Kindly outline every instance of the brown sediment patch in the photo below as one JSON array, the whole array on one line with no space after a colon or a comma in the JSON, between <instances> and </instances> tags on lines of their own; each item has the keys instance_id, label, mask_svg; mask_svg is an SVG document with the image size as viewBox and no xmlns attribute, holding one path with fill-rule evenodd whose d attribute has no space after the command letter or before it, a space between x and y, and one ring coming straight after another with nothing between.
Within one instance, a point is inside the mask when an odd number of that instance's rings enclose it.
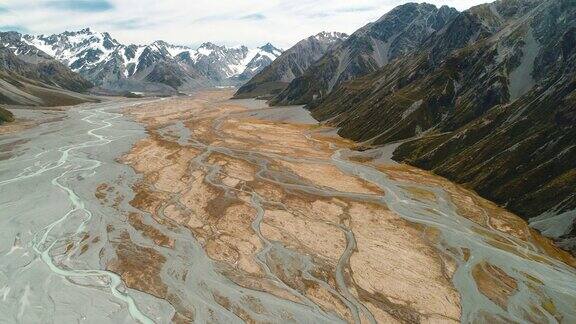
<instances>
[{"instance_id":1,"label":"brown sediment patch","mask_svg":"<svg viewBox=\"0 0 576 324\"><path fill-rule=\"evenodd\" d=\"M495 266L485 262L474 265L471 273L480 292L496 304L505 310L507 309L509 300L517 291L518 286L517 281L501 269Z\"/></svg>"},{"instance_id":2,"label":"brown sediment patch","mask_svg":"<svg viewBox=\"0 0 576 324\"><path fill-rule=\"evenodd\" d=\"M377 194L382 195L383 193L378 187L360 179L347 175L335 166L331 164L307 163L294 163L281 160L277 162L282 166L290 170L299 176L309 181L313 184L343 192L367 194Z\"/></svg>"},{"instance_id":3,"label":"brown sediment patch","mask_svg":"<svg viewBox=\"0 0 576 324\"><path fill-rule=\"evenodd\" d=\"M0 135L2 135L14 133L22 131L33 127L39 124L36 122L31 120L27 120L21 119L23 120L18 120L13 122L5 123L0 123Z\"/></svg>"},{"instance_id":4,"label":"brown sediment patch","mask_svg":"<svg viewBox=\"0 0 576 324\"><path fill-rule=\"evenodd\" d=\"M302 301L291 293L282 288L278 287L277 283L268 278L260 276L255 276L251 274L231 268L228 264L222 264L223 266L220 270L223 275L239 286L254 290L265 292L282 299L297 303L301 303Z\"/></svg>"},{"instance_id":5,"label":"brown sediment patch","mask_svg":"<svg viewBox=\"0 0 576 324\"><path fill-rule=\"evenodd\" d=\"M262 270L255 260L255 255L262 247L262 243L251 227L255 216L255 211L246 204L242 203L233 205L227 208L223 216L218 219L215 225L216 230L219 235L216 242L222 245L233 247L238 254L237 259L232 260L236 267L248 273L256 275L262 274ZM214 255L212 252L207 254Z\"/></svg>"},{"instance_id":6,"label":"brown sediment patch","mask_svg":"<svg viewBox=\"0 0 576 324\"><path fill-rule=\"evenodd\" d=\"M331 151L326 147L319 148L314 142L309 140L302 132L308 128L300 125L280 124L266 121L250 119L227 119L222 126L222 133L227 136L223 140L227 145L236 146L239 148L256 150L261 153L266 154L266 153L288 155L303 158L320 158L329 159Z\"/></svg>"},{"instance_id":7,"label":"brown sediment patch","mask_svg":"<svg viewBox=\"0 0 576 324\"><path fill-rule=\"evenodd\" d=\"M137 213L130 213L127 215L127 219L131 226L142 233L146 237L154 241L156 245L169 248L172 248L174 243L173 239L164 234L159 230L153 226L143 223L142 216Z\"/></svg>"},{"instance_id":8,"label":"brown sediment patch","mask_svg":"<svg viewBox=\"0 0 576 324\"><path fill-rule=\"evenodd\" d=\"M8 143L0 145L0 161L10 159L14 154L13 150L14 151L17 147L26 143L30 141L26 139L19 139Z\"/></svg>"},{"instance_id":9,"label":"brown sediment patch","mask_svg":"<svg viewBox=\"0 0 576 324\"><path fill-rule=\"evenodd\" d=\"M464 261L468 261L470 258L471 252L470 254L470 249L466 248L462 248L462 254Z\"/></svg>"},{"instance_id":10,"label":"brown sediment patch","mask_svg":"<svg viewBox=\"0 0 576 324\"><path fill-rule=\"evenodd\" d=\"M166 261L165 257L153 248L143 247L134 243L127 232L123 232L111 242L115 249L116 258L107 264L107 270L116 273L120 276L127 287L133 289L145 292L158 298L166 300L175 308L176 312L173 319L178 322L184 322L188 323L194 319L194 310L181 306L185 303L177 296L170 293L168 287L160 277L160 273Z\"/></svg>"},{"instance_id":11,"label":"brown sediment patch","mask_svg":"<svg viewBox=\"0 0 576 324\"><path fill-rule=\"evenodd\" d=\"M436 195L432 192L428 190L420 188L413 186L405 186L404 189L410 192L413 198L414 198L421 201L435 201L437 200Z\"/></svg>"},{"instance_id":12,"label":"brown sediment patch","mask_svg":"<svg viewBox=\"0 0 576 324\"><path fill-rule=\"evenodd\" d=\"M472 320L472 324L483 324L487 323L496 324L503 324L516 323L508 319L503 317L499 315L490 314L484 311L482 311L477 314L477 317Z\"/></svg>"},{"instance_id":13,"label":"brown sediment patch","mask_svg":"<svg viewBox=\"0 0 576 324\"><path fill-rule=\"evenodd\" d=\"M238 304L234 304L226 297L221 295L216 292L213 292L212 294L215 301L220 305L226 309L230 311L247 323L258 323L252 318L251 318L245 310L237 305Z\"/></svg>"},{"instance_id":14,"label":"brown sediment patch","mask_svg":"<svg viewBox=\"0 0 576 324\"><path fill-rule=\"evenodd\" d=\"M266 210L264 216L264 221L267 226L262 226L262 234L272 240L284 242L288 244L293 244L296 242L306 251L313 255L316 255L335 265L346 248L346 240L345 236L339 228L321 221L312 221L305 218L298 217L289 212L281 210ZM317 234L322 233L322 235Z\"/></svg>"},{"instance_id":15,"label":"brown sediment patch","mask_svg":"<svg viewBox=\"0 0 576 324\"><path fill-rule=\"evenodd\" d=\"M167 294L167 287L160 277L160 272L162 267L166 260L165 257L155 250L151 248L142 247L132 242L128 233L124 232L119 238L117 242L113 242L116 248L117 259L108 264L108 270L118 273L128 287L149 293L159 298L166 298Z\"/></svg>"},{"instance_id":16,"label":"brown sediment patch","mask_svg":"<svg viewBox=\"0 0 576 324\"><path fill-rule=\"evenodd\" d=\"M558 323L563 323L563 316L559 313L554 301L543 291L543 282L537 278L523 272L522 274L526 280L524 282L534 295L538 297L539 300L534 304L529 306L529 310L524 310L524 319L534 323L539 323L548 322L550 315L554 317Z\"/></svg>"},{"instance_id":17,"label":"brown sediment patch","mask_svg":"<svg viewBox=\"0 0 576 324\"><path fill-rule=\"evenodd\" d=\"M323 309L328 312L333 311L343 319L348 322L353 322L353 318L349 308L338 298L331 293L326 289L315 282L310 281L306 281L306 286L305 293L313 302L317 304Z\"/></svg>"},{"instance_id":18,"label":"brown sediment patch","mask_svg":"<svg viewBox=\"0 0 576 324\"><path fill-rule=\"evenodd\" d=\"M131 205L141 210L152 214L156 221L164 224L164 220L158 216L158 209L162 206L163 202L168 200L169 196L163 193L151 190L148 186L142 183L137 183L133 188L135 193L135 197L130 202Z\"/></svg>"},{"instance_id":19,"label":"brown sediment patch","mask_svg":"<svg viewBox=\"0 0 576 324\"><path fill-rule=\"evenodd\" d=\"M220 172L222 175L222 180L226 186L233 188L237 186L238 184L243 182L245 183L254 181L256 170L255 166L241 159L235 158L219 153L212 153L208 159L209 163L222 166L222 170ZM226 183L227 179L233 179L233 182Z\"/></svg>"},{"instance_id":20,"label":"brown sediment patch","mask_svg":"<svg viewBox=\"0 0 576 324\"><path fill-rule=\"evenodd\" d=\"M334 266L323 260L314 257L314 269L307 269L303 263L301 257L312 256L314 255L305 253L300 254L296 253L287 258L278 256L273 251L268 257L268 264L272 272L283 282L292 288L300 292L322 308L328 312L334 312L346 321L353 322L352 314L348 308L337 295L335 295L315 281L305 278L304 272L309 270L309 274L321 281L324 281L329 287L335 291L337 289L334 277Z\"/></svg>"},{"instance_id":21,"label":"brown sediment patch","mask_svg":"<svg viewBox=\"0 0 576 324\"><path fill-rule=\"evenodd\" d=\"M438 252L421 237L421 230L409 224L389 211L380 209L377 205L371 205L352 203L350 208L351 228L355 234L358 251L351 256L350 265L356 285L366 293L378 300L378 296L386 296L386 305L404 305L416 313L430 316L434 314L456 320L460 318L460 303L459 296L446 274L443 259L439 257ZM380 304L371 301L376 307ZM382 309L388 313L387 309Z\"/></svg>"},{"instance_id":22,"label":"brown sediment patch","mask_svg":"<svg viewBox=\"0 0 576 324\"><path fill-rule=\"evenodd\" d=\"M180 195L179 202L184 206L193 214L197 221L205 224L211 215L208 211L208 206L211 201L221 195L221 192L205 183L204 178L204 173L200 171L196 171L192 173L192 178L194 179ZM219 215L214 214L217 219Z\"/></svg>"},{"instance_id":23,"label":"brown sediment patch","mask_svg":"<svg viewBox=\"0 0 576 324\"><path fill-rule=\"evenodd\" d=\"M107 194L109 187L109 185L105 183L101 183L103 184L98 185L96 189L95 197L101 201L105 203L107 202Z\"/></svg>"}]
</instances>

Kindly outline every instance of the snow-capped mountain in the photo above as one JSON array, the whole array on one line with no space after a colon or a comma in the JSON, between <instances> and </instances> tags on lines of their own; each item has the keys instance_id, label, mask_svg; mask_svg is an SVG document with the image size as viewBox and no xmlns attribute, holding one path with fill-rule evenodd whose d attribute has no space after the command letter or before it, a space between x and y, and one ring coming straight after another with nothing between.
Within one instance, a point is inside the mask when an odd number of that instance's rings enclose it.
<instances>
[{"instance_id":1,"label":"snow-capped mountain","mask_svg":"<svg viewBox=\"0 0 576 324\"><path fill-rule=\"evenodd\" d=\"M195 68L203 75L211 79L221 81L244 80L248 80L281 55L282 51L270 44L254 49L249 49L245 46L241 46L229 48L211 43L205 43L195 50L188 49L180 53L175 56L179 62L185 63Z\"/></svg>"},{"instance_id":2,"label":"snow-capped mountain","mask_svg":"<svg viewBox=\"0 0 576 324\"><path fill-rule=\"evenodd\" d=\"M33 51L50 56L66 65L96 85L106 89L121 91L148 91L173 92L177 90L187 90L208 85L237 85L251 78L278 57L283 52L270 44L252 50L242 46L229 48L206 42L196 49L184 46L173 45L163 41L158 41L145 45L129 45L121 44L108 33L95 32L87 28L76 32L65 32L53 35L21 35L13 32L10 39L0 39L2 43L18 44L7 48L13 48L16 55L24 51Z\"/></svg>"}]
</instances>

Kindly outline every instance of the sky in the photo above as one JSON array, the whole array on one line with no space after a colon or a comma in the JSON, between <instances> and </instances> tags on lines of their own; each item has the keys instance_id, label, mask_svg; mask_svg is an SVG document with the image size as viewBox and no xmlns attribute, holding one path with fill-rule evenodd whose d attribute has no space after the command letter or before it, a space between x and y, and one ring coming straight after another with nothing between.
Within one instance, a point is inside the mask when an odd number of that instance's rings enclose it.
<instances>
[{"instance_id":1,"label":"sky","mask_svg":"<svg viewBox=\"0 0 576 324\"><path fill-rule=\"evenodd\" d=\"M50 34L83 29L87 26L96 31L107 32L122 43L144 44L159 40L181 45L195 46L208 41L224 45L232 46L244 44L251 47L260 46L268 42L285 49L302 39L323 31L333 31L344 32L349 34L366 24L377 19L396 6L411 1L397 0L1 0L0 5L0 31L15 30L23 33L40 34ZM447 5L462 10L489 0L426 0L438 6Z\"/></svg>"}]
</instances>

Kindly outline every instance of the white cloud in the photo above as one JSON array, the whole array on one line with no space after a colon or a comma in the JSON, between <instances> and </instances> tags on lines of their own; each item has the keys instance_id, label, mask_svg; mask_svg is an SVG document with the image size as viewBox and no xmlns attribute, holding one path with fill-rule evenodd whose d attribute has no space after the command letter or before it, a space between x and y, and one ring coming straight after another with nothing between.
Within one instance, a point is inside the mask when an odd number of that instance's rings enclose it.
<instances>
[{"instance_id":1,"label":"white cloud","mask_svg":"<svg viewBox=\"0 0 576 324\"><path fill-rule=\"evenodd\" d=\"M4 0L0 6L0 15L3 26L17 26L32 33L40 33L47 34L90 27L100 31L108 31L116 38L123 42L132 43L146 43L159 39L178 44L195 45L207 41L230 45L245 44L251 46L261 45L269 41L278 46L286 48L303 38L321 31L338 31L350 33L369 22L375 20L397 5L408 2L399 0L300 0L296 1L284 0L196 0L192 1L170 0L28 0ZM427 0L429 4L454 6L460 11L485 1L479 0Z\"/></svg>"}]
</instances>

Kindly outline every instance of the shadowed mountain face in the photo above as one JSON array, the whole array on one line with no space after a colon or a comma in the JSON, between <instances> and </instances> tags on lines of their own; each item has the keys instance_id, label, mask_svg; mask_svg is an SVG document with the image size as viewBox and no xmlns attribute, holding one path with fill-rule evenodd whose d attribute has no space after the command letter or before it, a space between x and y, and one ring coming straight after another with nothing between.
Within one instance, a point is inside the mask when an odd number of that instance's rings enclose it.
<instances>
[{"instance_id":1,"label":"shadowed mountain face","mask_svg":"<svg viewBox=\"0 0 576 324\"><path fill-rule=\"evenodd\" d=\"M237 91L234 98L245 98L264 97L269 98L277 94L286 88L292 80L303 75L310 65L318 60L332 47L342 43L349 36L345 34L323 32L307 38L299 42L291 48L287 50L270 65L265 68Z\"/></svg>"},{"instance_id":2,"label":"shadowed mountain face","mask_svg":"<svg viewBox=\"0 0 576 324\"><path fill-rule=\"evenodd\" d=\"M280 50L269 44L256 49L249 49L245 46L229 48L206 42L197 49L169 44L163 41L157 41L148 45L123 45L106 33L95 32L88 29L75 32L68 32L47 36L20 35L14 32L2 34L0 41L8 46L18 56L28 53L40 53L44 56L51 57L68 66L100 88L116 91L132 91L155 92L167 94L216 85L236 85L254 76L281 54Z\"/></svg>"},{"instance_id":3,"label":"shadowed mountain face","mask_svg":"<svg viewBox=\"0 0 576 324\"><path fill-rule=\"evenodd\" d=\"M562 247L576 251L573 227L576 205L576 162L576 6L574 1L507 1L478 6L460 14L447 26L430 37L419 52L398 59L366 77L347 83L313 106L314 117L340 127L339 134L369 144L382 144L410 139L395 152L395 159L428 169L475 189L482 195L508 207L531 221L532 226L559 240Z\"/></svg>"},{"instance_id":4,"label":"shadowed mountain face","mask_svg":"<svg viewBox=\"0 0 576 324\"><path fill-rule=\"evenodd\" d=\"M289 104L305 104L324 97L334 89L344 82L365 75L378 69L394 59L410 53L419 48L422 42L434 32L443 28L458 13L455 9L444 6L440 8L427 4L420 4L411 3L397 7L375 22L367 25L354 33L345 41L328 51L320 60L315 63L301 76L292 81L286 90L272 100L272 104L282 105Z\"/></svg>"}]
</instances>

